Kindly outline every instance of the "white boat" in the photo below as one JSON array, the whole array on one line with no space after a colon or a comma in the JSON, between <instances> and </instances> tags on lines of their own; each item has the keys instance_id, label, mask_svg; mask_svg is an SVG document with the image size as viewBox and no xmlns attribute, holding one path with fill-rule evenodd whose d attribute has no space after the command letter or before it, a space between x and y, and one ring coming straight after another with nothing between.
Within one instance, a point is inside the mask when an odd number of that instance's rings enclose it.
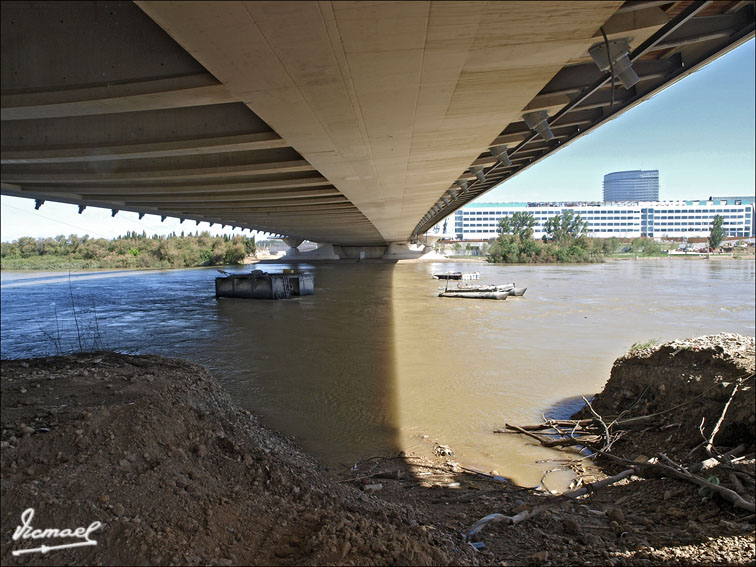
<instances>
[{"instance_id":1,"label":"white boat","mask_svg":"<svg viewBox=\"0 0 756 567\"><path fill-rule=\"evenodd\" d=\"M448 272L444 273L435 273L431 276L436 279L455 280L475 280L479 279L480 273L478 272L465 273L459 272Z\"/></svg>"},{"instance_id":2,"label":"white boat","mask_svg":"<svg viewBox=\"0 0 756 567\"><path fill-rule=\"evenodd\" d=\"M471 285L459 285L451 291L464 292L493 291L507 291L515 289L515 283L507 284L495 285L491 284Z\"/></svg>"}]
</instances>

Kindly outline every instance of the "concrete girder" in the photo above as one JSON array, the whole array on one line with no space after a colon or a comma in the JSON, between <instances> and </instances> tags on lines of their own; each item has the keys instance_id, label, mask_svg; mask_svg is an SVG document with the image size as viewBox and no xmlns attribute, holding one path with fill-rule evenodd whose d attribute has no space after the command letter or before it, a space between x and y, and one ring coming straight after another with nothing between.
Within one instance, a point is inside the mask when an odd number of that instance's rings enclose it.
<instances>
[{"instance_id":1,"label":"concrete girder","mask_svg":"<svg viewBox=\"0 0 756 567\"><path fill-rule=\"evenodd\" d=\"M304 160L294 160L287 162L281 162L244 165L171 170L96 172L87 171L78 173L63 172L51 173L30 173L6 171L3 178L10 182L17 183L38 183L42 182L57 183L101 183L105 181L130 181L135 182L168 180L174 181L209 178L215 180L224 178L286 172L313 171L313 167Z\"/></svg>"},{"instance_id":2,"label":"concrete girder","mask_svg":"<svg viewBox=\"0 0 756 567\"><path fill-rule=\"evenodd\" d=\"M181 195L181 201L185 203L206 203L211 199L216 202L231 201L257 202L264 201L279 202L284 203L290 200L297 200L309 197L318 197L341 196L339 192L332 188L311 190L264 192L259 194L255 193L233 193L229 194L213 193L209 195ZM144 194L139 197L139 201L157 204L170 204L175 202L175 195ZM87 197L94 199L129 199L134 195L122 193L109 193L107 194L92 194Z\"/></svg>"},{"instance_id":3,"label":"concrete girder","mask_svg":"<svg viewBox=\"0 0 756 567\"><path fill-rule=\"evenodd\" d=\"M229 136L207 137L150 143L124 144L92 147L88 146L63 148L38 146L26 149L2 149L0 164L23 164L110 161L181 156L197 156L208 154L289 147L286 141L274 132L264 132Z\"/></svg>"},{"instance_id":4,"label":"concrete girder","mask_svg":"<svg viewBox=\"0 0 756 567\"><path fill-rule=\"evenodd\" d=\"M671 34L661 42L657 44L656 49L666 49L724 38L731 35L732 29L743 25L747 16L744 10L737 13L729 13L713 16L702 16L691 21L690 25Z\"/></svg>"},{"instance_id":5,"label":"concrete girder","mask_svg":"<svg viewBox=\"0 0 756 567\"><path fill-rule=\"evenodd\" d=\"M655 7L672 4L677 0L630 0L617 10L617 13L633 12L634 11L644 9L650 7Z\"/></svg>"},{"instance_id":6,"label":"concrete girder","mask_svg":"<svg viewBox=\"0 0 756 567\"><path fill-rule=\"evenodd\" d=\"M669 21L669 16L658 6L648 5L642 8L631 11L625 11L621 8L602 26L609 39L616 39L621 36L631 35L636 45L643 41ZM603 37L599 29L593 36L600 41Z\"/></svg>"},{"instance_id":7,"label":"concrete girder","mask_svg":"<svg viewBox=\"0 0 756 567\"><path fill-rule=\"evenodd\" d=\"M284 202L273 201L261 202L232 201L224 202L198 203L180 203L181 210L190 210L214 212L221 210L237 210L241 212L263 211L274 212L278 211L283 212L301 210L305 211L314 210L354 209L353 205L341 196L330 199L320 199L308 201ZM134 207L155 206L151 201L129 201Z\"/></svg>"},{"instance_id":8,"label":"concrete girder","mask_svg":"<svg viewBox=\"0 0 756 567\"><path fill-rule=\"evenodd\" d=\"M25 184L21 189L33 191L44 189L53 193L57 191L72 192L83 195L115 192L119 189L128 188L128 193L133 196L162 194L169 195L204 194L210 195L215 192L230 192L235 191L244 193L257 190L302 188L300 187L330 187L328 181L321 177L314 177L301 179L265 181L238 183L192 185L188 184L172 185L142 185L126 184L122 185L97 183L91 186L77 185L68 186L62 185L39 185Z\"/></svg>"},{"instance_id":9,"label":"concrete girder","mask_svg":"<svg viewBox=\"0 0 756 567\"><path fill-rule=\"evenodd\" d=\"M238 102L223 84L217 84L184 89L123 96L112 96L98 99L88 98L71 102L32 105L28 104L16 106L10 101L3 100L3 107L0 113L0 117L5 121L109 114L166 109L170 108L191 107Z\"/></svg>"}]
</instances>

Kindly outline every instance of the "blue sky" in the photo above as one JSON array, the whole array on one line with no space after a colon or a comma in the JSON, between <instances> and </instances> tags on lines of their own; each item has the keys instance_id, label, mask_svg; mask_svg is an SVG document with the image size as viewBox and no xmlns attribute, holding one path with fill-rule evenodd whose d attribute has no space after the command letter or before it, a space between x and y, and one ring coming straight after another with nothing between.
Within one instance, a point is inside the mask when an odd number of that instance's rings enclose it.
<instances>
[{"instance_id":1,"label":"blue sky","mask_svg":"<svg viewBox=\"0 0 756 567\"><path fill-rule=\"evenodd\" d=\"M660 200L707 198L712 195L754 195L755 58L754 39L743 45L604 125L479 198L476 202L582 200L602 200L602 180L607 172L640 169L658 169L660 173Z\"/></svg>"},{"instance_id":2,"label":"blue sky","mask_svg":"<svg viewBox=\"0 0 756 567\"><path fill-rule=\"evenodd\" d=\"M660 173L660 199L707 198L711 195L754 195L755 145L755 41L750 41L572 144L479 198L479 202L586 200L602 200L602 178L608 172L637 169L658 169ZM163 224L155 215L147 215L140 222L136 213L121 212L113 219L109 210L88 208L79 216L76 206L47 202L36 212L32 200L3 196L0 208L0 240L9 242L22 236L43 237L74 233L109 238L134 230L150 234L202 230L220 234L232 232L186 220L181 226L178 219L167 219Z\"/></svg>"}]
</instances>

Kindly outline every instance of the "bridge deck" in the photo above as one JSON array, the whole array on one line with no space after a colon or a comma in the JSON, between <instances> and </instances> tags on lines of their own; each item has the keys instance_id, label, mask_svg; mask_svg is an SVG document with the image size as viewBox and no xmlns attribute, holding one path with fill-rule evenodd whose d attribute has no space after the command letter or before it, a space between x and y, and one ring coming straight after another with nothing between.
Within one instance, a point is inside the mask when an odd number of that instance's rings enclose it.
<instances>
[{"instance_id":1,"label":"bridge deck","mask_svg":"<svg viewBox=\"0 0 756 567\"><path fill-rule=\"evenodd\" d=\"M335 244L368 245L407 240L475 197L753 35L754 2L599 2L72 2L2 2L2 194L229 224ZM639 83L628 90L616 86L612 102L609 72L600 72L587 50L602 40L602 26L609 39L629 38ZM555 138L548 142L533 134L523 120L524 112L547 110ZM500 164L487 148L506 143L513 164ZM467 192L454 184L467 180Z\"/></svg>"}]
</instances>

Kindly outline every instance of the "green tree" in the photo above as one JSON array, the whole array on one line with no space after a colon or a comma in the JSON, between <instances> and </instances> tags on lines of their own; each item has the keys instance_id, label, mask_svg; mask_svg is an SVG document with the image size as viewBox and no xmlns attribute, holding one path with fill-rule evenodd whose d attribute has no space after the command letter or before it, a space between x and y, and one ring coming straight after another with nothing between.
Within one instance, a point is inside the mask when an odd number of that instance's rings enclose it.
<instances>
[{"instance_id":1,"label":"green tree","mask_svg":"<svg viewBox=\"0 0 756 567\"><path fill-rule=\"evenodd\" d=\"M603 239L601 242L601 251L605 254L612 254L616 253L620 245L620 240L616 237L612 237L607 239Z\"/></svg>"},{"instance_id":2,"label":"green tree","mask_svg":"<svg viewBox=\"0 0 756 567\"><path fill-rule=\"evenodd\" d=\"M253 236L253 237L244 239L244 243L245 249L247 254L255 254L256 250L256 246L255 237Z\"/></svg>"},{"instance_id":3,"label":"green tree","mask_svg":"<svg viewBox=\"0 0 756 567\"><path fill-rule=\"evenodd\" d=\"M218 239L212 246L210 262L209 261L210 265L219 265L223 264L226 256L226 248L225 244L222 239Z\"/></svg>"},{"instance_id":4,"label":"green tree","mask_svg":"<svg viewBox=\"0 0 756 567\"><path fill-rule=\"evenodd\" d=\"M724 217L720 215L715 215L711 225L710 232L708 239L709 246L713 249L718 248L725 236L725 230L723 227Z\"/></svg>"},{"instance_id":5,"label":"green tree","mask_svg":"<svg viewBox=\"0 0 756 567\"><path fill-rule=\"evenodd\" d=\"M520 239L514 235L502 233L491 244L487 257L487 261L491 263L517 263L520 259Z\"/></svg>"},{"instance_id":6,"label":"green tree","mask_svg":"<svg viewBox=\"0 0 756 567\"><path fill-rule=\"evenodd\" d=\"M86 259L96 259L103 258L106 254L108 250L108 241L104 239L89 239L79 247L81 256Z\"/></svg>"},{"instance_id":7,"label":"green tree","mask_svg":"<svg viewBox=\"0 0 756 567\"><path fill-rule=\"evenodd\" d=\"M4 242L0 243L0 255L3 258L19 258L19 249L17 241L9 243Z\"/></svg>"},{"instance_id":8,"label":"green tree","mask_svg":"<svg viewBox=\"0 0 756 567\"><path fill-rule=\"evenodd\" d=\"M566 244L580 238L585 236L588 223L581 218L579 214L576 215L572 210L568 209L561 214L550 217L545 224L545 233L549 235L553 241L559 244Z\"/></svg>"},{"instance_id":9,"label":"green tree","mask_svg":"<svg viewBox=\"0 0 756 567\"><path fill-rule=\"evenodd\" d=\"M523 212L516 212L510 217L503 217L499 222L499 232L505 234L511 234L516 236L523 240L532 238L533 234L533 230L537 222L535 218L531 213Z\"/></svg>"},{"instance_id":10,"label":"green tree","mask_svg":"<svg viewBox=\"0 0 756 567\"><path fill-rule=\"evenodd\" d=\"M244 245L240 243L229 242L226 246L225 261L226 264L241 264L247 254Z\"/></svg>"},{"instance_id":11,"label":"green tree","mask_svg":"<svg viewBox=\"0 0 756 567\"><path fill-rule=\"evenodd\" d=\"M40 250L35 239L30 237L22 237L18 239L18 246L21 258L27 258L32 257L38 255Z\"/></svg>"},{"instance_id":12,"label":"green tree","mask_svg":"<svg viewBox=\"0 0 756 567\"><path fill-rule=\"evenodd\" d=\"M54 238L38 238L22 237L12 243L2 243L0 254L3 259L3 267L7 269L109 268L160 267L182 267L228 263L241 263L247 255L255 251L255 240L241 235L229 236L212 236L207 232L187 233L182 238L173 233L166 237L155 235L149 238L144 231L141 235L134 231L128 231L123 235L111 240L59 235Z\"/></svg>"},{"instance_id":13,"label":"green tree","mask_svg":"<svg viewBox=\"0 0 756 567\"><path fill-rule=\"evenodd\" d=\"M661 245L652 238L640 237L633 239L631 245L631 251L635 254L645 256L653 256L662 254L662 250Z\"/></svg>"}]
</instances>

